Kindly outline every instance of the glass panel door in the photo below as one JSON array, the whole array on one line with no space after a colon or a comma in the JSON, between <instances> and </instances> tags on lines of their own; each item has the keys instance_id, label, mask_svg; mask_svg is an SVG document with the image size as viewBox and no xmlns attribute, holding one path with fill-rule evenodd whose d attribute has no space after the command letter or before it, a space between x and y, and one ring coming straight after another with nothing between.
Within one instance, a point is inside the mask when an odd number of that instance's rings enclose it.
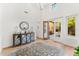
<instances>
[{"instance_id":1,"label":"glass panel door","mask_svg":"<svg viewBox=\"0 0 79 59\"><path fill-rule=\"evenodd\" d=\"M49 39L56 39L60 38L61 32L61 23L60 19L55 20L57 21L49 21L49 33L48 31L49 35Z\"/></svg>"},{"instance_id":2,"label":"glass panel door","mask_svg":"<svg viewBox=\"0 0 79 59\"><path fill-rule=\"evenodd\" d=\"M61 24L60 20L55 21L57 22L51 21L43 21L43 39L54 39L58 37L59 38L60 38L61 30Z\"/></svg>"},{"instance_id":3,"label":"glass panel door","mask_svg":"<svg viewBox=\"0 0 79 59\"><path fill-rule=\"evenodd\" d=\"M61 23L60 19L57 19L55 23L55 37L58 37L59 38L61 34Z\"/></svg>"},{"instance_id":4,"label":"glass panel door","mask_svg":"<svg viewBox=\"0 0 79 59\"><path fill-rule=\"evenodd\" d=\"M49 39L52 39L54 36L54 22L53 21L49 21Z\"/></svg>"}]
</instances>

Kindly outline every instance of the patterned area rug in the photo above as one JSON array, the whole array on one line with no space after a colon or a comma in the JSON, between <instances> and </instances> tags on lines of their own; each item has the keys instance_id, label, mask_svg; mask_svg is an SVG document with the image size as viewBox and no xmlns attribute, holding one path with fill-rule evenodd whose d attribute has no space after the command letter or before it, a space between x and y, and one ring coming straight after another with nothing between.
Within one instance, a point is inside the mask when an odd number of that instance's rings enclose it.
<instances>
[{"instance_id":1,"label":"patterned area rug","mask_svg":"<svg viewBox=\"0 0 79 59\"><path fill-rule=\"evenodd\" d=\"M22 56L63 56L64 54L64 50L61 48L55 47L45 43L37 42L38 43L34 43L30 45L27 47L21 49L15 52L16 53L11 55Z\"/></svg>"}]
</instances>

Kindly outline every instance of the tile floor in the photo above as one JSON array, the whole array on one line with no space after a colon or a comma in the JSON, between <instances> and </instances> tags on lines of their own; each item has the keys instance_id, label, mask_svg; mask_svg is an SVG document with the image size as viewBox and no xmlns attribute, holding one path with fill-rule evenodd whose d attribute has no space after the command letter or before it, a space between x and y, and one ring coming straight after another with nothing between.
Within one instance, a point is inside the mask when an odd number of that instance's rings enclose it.
<instances>
[{"instance_id":1,"label":"tile floor","mask_svg":"<svg viewBox=\"0 0 79 59\"><path fill-rule=\"evenodd\" d=\"M37 39L35 42L39 41L38 42L44 42L57 47L62 47L65 50L65 54L66 56L73 56L73 53L74 53L74 48L63 44L61 44L52 40L42 40L42 39ZM6 55L16 50L26 46L30 44L22 45L21 46L17 46L17 47L10 47L10 48L5 48L2 50L2 55ZM31 44L31 43L30 43Z\"/></svg>"}]
</instances>

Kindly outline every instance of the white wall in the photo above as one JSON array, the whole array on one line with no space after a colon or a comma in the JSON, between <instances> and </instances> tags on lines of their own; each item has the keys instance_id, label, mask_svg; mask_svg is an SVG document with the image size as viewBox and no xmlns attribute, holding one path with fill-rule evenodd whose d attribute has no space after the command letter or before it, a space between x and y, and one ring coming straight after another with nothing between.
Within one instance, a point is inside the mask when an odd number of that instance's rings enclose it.
<instances>
[{"instance_id":1,"label":"white wall","mask_svg":"<svg viewBox=\"0 0 79 59\"><path fill-rule=\"evenodd\" d=\"M75 3L72 4L68 3L70 4L66 3L68 4L57 4L57 10L52 11L52 12L54 16L54 17L58 17L63 16L62 22L62 26L61 35L62 36L60 42L67 44L71 46L75 46L78 45L79 41L78 39L79 35L79 27L78 29L79 22L79 18L78 20L79 16L79 7L78 9L79 4L73 4ZM67 31L68 30L67 27L67 20L66 16L73 15L75 15L76 14L78 15L74 17L76 17L76 26L75 30L76 32L76 36L74 37L69 37Z\"/></svg>"},{"instance_id":2,"label":"white wall","mask_svg":"<svg viewBox=\"0 0 79 59\"><path fill-rule=\"evenodd\" d=\"M2 8L0 4L0 33L1 33L1 29L2 25L1 22L2 22L1 18L2 20L2 9L1 11ZM1 55L2 47L2 38L1 40L2 36L1 34L0 35L0 53Z\"/></svg>"},{"instance_id":3,"label":"white wall","mask_svg":"<svg viewBox=\"0 0 79 59\"><path fill-rule=\"evenodd\" d=\"M2 5L2 15L1 13L2 17L2 28L1 26L2 30L2 34L1 32L2 36L2 45L3 49L5 47L11 46L13 42L12 37L13 32L14 33L16 25L17 27L19 23L20 22L23 20L27 21L29 23L30 27L32 26L35 33L36 34L35 30L36 32L36 26L37 22L36 24L37 20L40 20L39 13L40 15L39 10L38 4L1 4L0 5ZM25 14L24 11L27 10L28 12L28 14Z\"/></svg>"},{"instance_id":4,"label":"white wall","mask_svg":"<svg viewBox=\"0 0 79 59\"><path fill-rule=\"evenodd\" d=\"M79 43L79 28L78 28L78 25L79 25L79 19L78 18L79 18L79 8L78 8L79 4L76 3L58 3L58 4L56 4L56 7L52 9L51 6L46 6L44 5L44 7L41 14L42 14L42 20L50 20L51 18L52 20L56 20L54 18L63 17L63 18L60 18L62 20L62 24L61 25L62 25L62 30L61 30L61 40L56 39L58 40L54 39L54 40L61 42L61 43L64 43L68 45L75 46ZM66 16L73 15L77 14L77 16L76 16L76 36L75 37L69 37L67 32L67 19ZM41 31L42 34L43 30ZM42 24L40 24L42 26ZM41 28L42 29L42 28ZM39 32L40 33L40 32Z\"/></svg>"}]
</instances>

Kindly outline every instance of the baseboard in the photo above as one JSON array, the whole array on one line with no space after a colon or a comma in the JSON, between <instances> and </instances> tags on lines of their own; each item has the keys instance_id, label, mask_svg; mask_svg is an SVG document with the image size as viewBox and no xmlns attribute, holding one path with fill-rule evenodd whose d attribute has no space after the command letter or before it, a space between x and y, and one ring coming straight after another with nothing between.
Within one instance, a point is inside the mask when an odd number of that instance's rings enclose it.
<instances>
[{"instance_id":1,"label":"baseboard","mask_svg":"<svg viewBox=\"0 0 79 59\"><path fill-rule=\"evenodd\" d=\"M37 37L37 39L44 39L41 37Z\"/></svg>"}]
</instances>

